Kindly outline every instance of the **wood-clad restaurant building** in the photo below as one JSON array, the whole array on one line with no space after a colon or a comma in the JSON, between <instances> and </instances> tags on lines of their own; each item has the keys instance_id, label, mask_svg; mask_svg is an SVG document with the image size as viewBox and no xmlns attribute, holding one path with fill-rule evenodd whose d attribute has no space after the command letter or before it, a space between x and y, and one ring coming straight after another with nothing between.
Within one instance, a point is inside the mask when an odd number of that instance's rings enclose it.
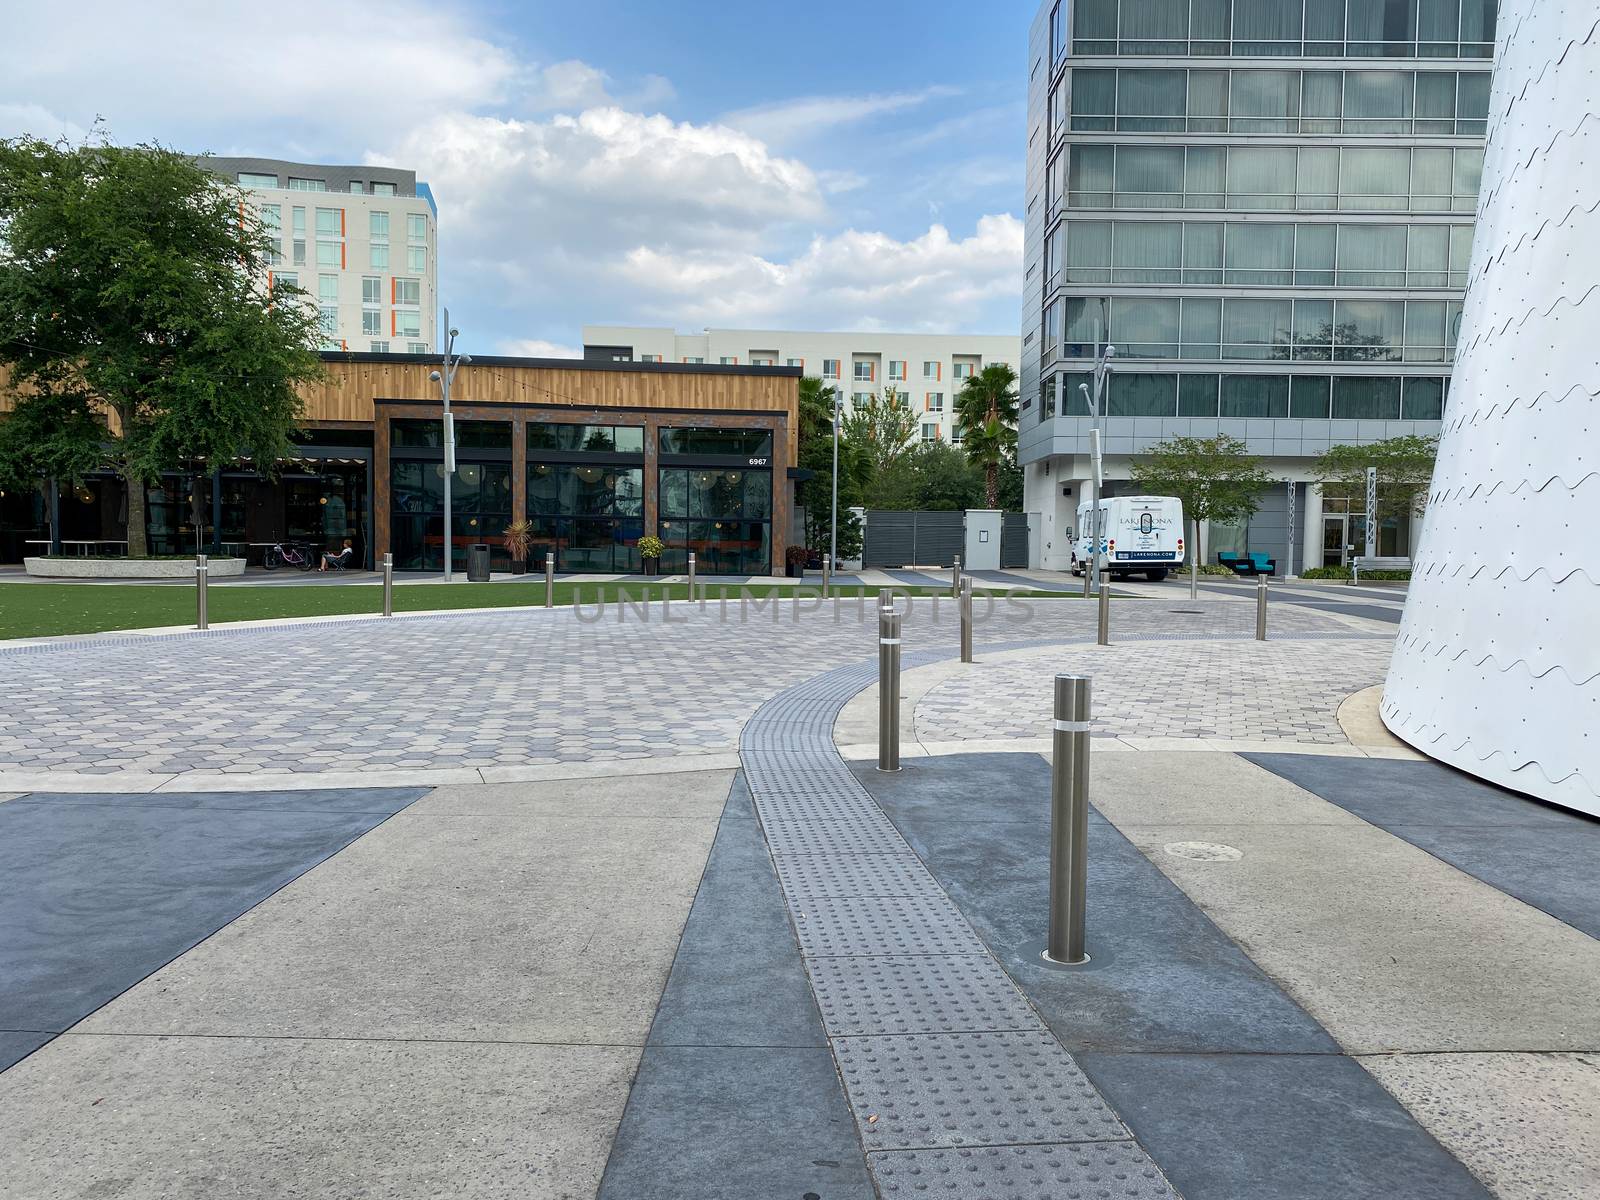
<instances>
[{"instance_id":1,"label":"wood-clad restaurant building","mask_svg":"<svg viewBox=\"0 0 1600 1200\"><path fill-rule=\"evenodd\" d=\"M474 356L455 375L450 398L458 451L451 489L454 562L462 568L469 545L485 542L498 569L510 562L500 538L507 524L523 516L532 524L534 565L552 550L562 572L636 572L642 567L636 543L648 533L663 540L662 571L682 571L692 550L703 574L782 574L791 522L800 368ZM252 561L277 542L336 550L349 537L358 563L372 566L389 552L400 570L438 570L445 552L443 419L436 358L410 355L327 353L324 380L308 387L294 455L279 463L188 464L145 490L152 554L241 553ZM127 494L119 479L108 472L0 498L0 561L17 561L59 540L64 551L114 552L126 535Z\"/></svg>"}]
</instances>

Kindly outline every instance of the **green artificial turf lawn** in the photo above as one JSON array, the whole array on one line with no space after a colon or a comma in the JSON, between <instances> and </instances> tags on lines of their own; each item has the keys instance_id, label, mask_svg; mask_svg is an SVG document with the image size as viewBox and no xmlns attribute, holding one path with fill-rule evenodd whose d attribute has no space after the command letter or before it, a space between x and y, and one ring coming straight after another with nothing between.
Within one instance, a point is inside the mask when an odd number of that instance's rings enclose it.
<instances>
[{"instance_id":1,"label":"green artificial turf lawn","mask_svg":"<svg viewBox=\"0 0 1600 1200\"><path fill-rule=\"evenodd\" d=\"M0 639L86 634L111 630L193 625L196 616L194 588L185 585L0 583ZM208 614L210 623L301 617L375 613L381 609L381 589L378 585L268 586L213 584L208 591ZM426 585L395 585L394 605L396 613L468 608L536 607L544 604L544 585L542 579L526 583ZM576 592L579 604L594 605L600 597L613 604L621 594L631 599L688 599L687 584L634 583L556 583L555 604L572 604ZM751 584L745 589L750 595L788 594L793 584ZM836 586L833 592L840 597L877 596L876 587ZM900 594L949 596L944 588L896 588ZM1076 594L1025 592L1016 594L1036 598L1074 598ZM711 602L716 600L722 585L707 585ZM727 588L730 604L741 589ZM802 585L812 590L819 585L808 582Z\"/></svg>"}]
</instances>

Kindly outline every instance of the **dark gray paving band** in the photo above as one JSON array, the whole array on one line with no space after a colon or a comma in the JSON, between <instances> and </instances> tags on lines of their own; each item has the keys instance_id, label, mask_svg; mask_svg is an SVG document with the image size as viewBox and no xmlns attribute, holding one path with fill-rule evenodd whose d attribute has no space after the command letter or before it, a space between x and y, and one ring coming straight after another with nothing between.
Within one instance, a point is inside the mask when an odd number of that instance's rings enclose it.
<instances>
[{"instance_id":1,"label":"dark gray paving band","mask_svg":"<svg viewBox=\"0 0 1600 1200\"><path fill-rule=\"evenodd\" d=\"M1088 895L1089 967L1068 972L1048 970L1036 958L1048 904L1049 766L1039 754L967 754L912 760L896 776L857 766L860 777L1051 1029L1187 1200L1387 1200L1397 1196L1482 1199L1487 1193L1377 1081L1342 1053L1333 1038L1270 979L1141 852L1097 813L1090 822Z\"/></svg>"},{"instance_id":2,"label":"dark gray paving band","mask_svg":"<svg viewBox=\"0 0 1600 1200\"><path fill-rule=\"evenodd\" d=\"M31 794L0 805L0 1068L7 1068L427 792L413 788L260 793L198 793L179 796Z\"/></svg>"},{"instance_id":3,"label":"dark gray paving band","mask_svg":"<svg viewBox=\"0 0 1600 1200\"><path fill-rule=\"evenodd\" d=\"M832 724L847 700L875 680L876 664L866 663L825 672L769 700L744 727L741 756L830 1042L876 1185L883 1196L1003 1196L1016 1200L1052 1200L1075 1193L1137 1198L1175 1195L1158 1169L1059 1041L1032 1010L973 928L842 762L832 742ZM905 654L907 669L953 656L943 650ZM790 772L804 773L805 787L792 786Z\"/></svg>"},{"instance_id":4,"label":"dark gray paving band","mask_svg":"<svg viewBox=\"0 0 1600 1200\"><path fill-rule=\"evenodd\" d=\"M752 1197L821 1197L827 1200L871 1200L873 1193L862 1151L800 958L785 905L741 775L734 782L621 1122L599 1191L600 1200L747 1200Z\"/></svg>"},{"instance_id":5,"label":"dark gray paving band","mask_svg":"<svg viewBox=\"0 0 1600 1200\"><path fill-rule=\"evenodd\" d=\"M1243 757L1500 890L1596 938L1600 938L1600 889L1595 888L1595 864L1600 861L1600 820L1557 808L1491 785L1439 763L1251 753Z\"/></svg>"}]
</instances>

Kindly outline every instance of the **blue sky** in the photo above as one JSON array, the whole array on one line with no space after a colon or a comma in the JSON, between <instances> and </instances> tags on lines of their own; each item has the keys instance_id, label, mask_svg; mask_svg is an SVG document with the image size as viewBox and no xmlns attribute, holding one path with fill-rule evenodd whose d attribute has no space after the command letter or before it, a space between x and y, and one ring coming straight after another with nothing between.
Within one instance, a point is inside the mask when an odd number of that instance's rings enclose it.
<instances>
[{"instance_id":1,"label":"blue sky","mask_svg":"<svg viewBox=\"0 0 1600 1200\"><path fill-rule=\"evenodd\" d=\"M433 185L440 207L440 290L469 346L484 352L572 352L584 323L911 329L1015 333L1020 305L1026 31L1032 4L880 3L734 6L703 3L428 4L391 0L381 8L327 3L292 20L273 8L175 3L137 6L93 0L17 14L0 57L0 133L79 134L98 118L116 141L157 140L182 148L316 161L377 162L414 168Z\"/></svg>"}]
</instances>

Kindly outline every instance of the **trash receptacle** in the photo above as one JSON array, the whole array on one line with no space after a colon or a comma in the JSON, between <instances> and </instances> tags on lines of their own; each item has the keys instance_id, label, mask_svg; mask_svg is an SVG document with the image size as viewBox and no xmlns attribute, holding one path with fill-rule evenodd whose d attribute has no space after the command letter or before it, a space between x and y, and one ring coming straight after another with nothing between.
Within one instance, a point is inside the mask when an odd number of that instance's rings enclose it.
<instances>
[{"instance_id":1,"label":"trash receptacle","mask_svg":"<svg viewBox=\"0 0 1600 1200\"><path fill-rule=\"evenodd\" d=\"M476 543L469 546L467 565L467 577L469 582L487 582L490 578L490 546L485 543Z\"/></svg>"}]
</instances>

